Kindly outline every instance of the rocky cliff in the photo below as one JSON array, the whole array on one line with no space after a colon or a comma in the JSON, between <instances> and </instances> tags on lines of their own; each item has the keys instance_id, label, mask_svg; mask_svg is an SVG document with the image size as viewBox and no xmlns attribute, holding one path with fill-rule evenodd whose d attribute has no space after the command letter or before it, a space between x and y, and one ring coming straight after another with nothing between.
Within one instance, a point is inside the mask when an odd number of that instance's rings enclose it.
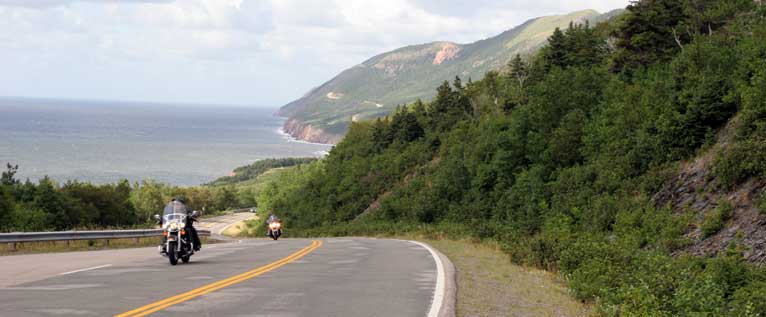
<instances>
[{"instance_id":1,"label":"rocky cliff","mask_svg":"<svg viewBox=\"0 0 766 317\"><path fill-rule=\"evenodd\" d=\"M284 124L283 131L296 139L314 143L334 144L339 142L342 139L343 135L329 133L320 128L313 126L310 124L302 122L297 119L288 119Z\"/></svg>"}]
</instances>

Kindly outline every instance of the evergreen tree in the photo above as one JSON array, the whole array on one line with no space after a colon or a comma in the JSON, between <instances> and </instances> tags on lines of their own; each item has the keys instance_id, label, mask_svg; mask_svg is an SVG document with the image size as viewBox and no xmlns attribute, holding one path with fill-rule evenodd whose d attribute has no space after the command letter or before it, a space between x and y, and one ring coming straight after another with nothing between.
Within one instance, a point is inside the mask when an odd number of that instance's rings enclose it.
<instances>
[{"instance_id":1,"label":"evergreen tree","mask_svg":"<svg viewBox=\"0 0 766 317\"><path fill-rule=\"evenodd\" d=\"M678 52L683 44L690 40L683 30L678 30L678 26L686 18L683 1L675 0L639 0L631 3L627 8L628 12L621 25L613 34L616 39L616 51L613 57L610 69L614 72L630 71L661 61L667 61Z\"/></svg>"},{"instance_id":2,"label":"evergreen tree","mask_svg":"<svg viewBox=\"0 0 766 317\"><path fill-rule=\"evenodd\" d=\"M455 89L455 90L459 92L463 90L464 88L462 84L462 81L459 76L455 76L455 78L453 82L453 86Z\"/></svg>"},{"instance_id":3,"label":"evergreen tree","mask_svg":"<svg viewBox=\"0 0 766 317\"><path fill-rule=\"evenodd\" d=\"M19 180L15 179L15 175L18 171L18 165L13 166L9 163L7 163L7 170L3 172L1 176L0 177L0 185L13 186L18 184Z\"/></svg>"},{"instance_id":4,"label":"evergreen tree","mask_svg":"<svg viewBox=\"0 0 766 317\"><path fill-rule=\"evenodd\" d=\"M528 67L526 63L521 58L520 54L516 54L509 64L511 70L511 74L518 82L520 88L524 88L523 87L528 75Z\"/></svg>"},{"instance_id":5,"label":"evergreen tree","mask_svg":"<svg viewBox=\"0 0 766 317\"><path fill-rule=\"evenodd\" d=\"M38 209L46 213L48 218L48 222L51 223L56 230L62 230L73 227L79 224L79 217L70 212L71 204L63 195L58 192L52 180L46 176L38 184L34 199L34 206Z\"/></svg>"},{"instance_id":6,"label":"evergreen tree","mask_svg":"<svg viewBox=\"0 0 766 317\"><path fill-rule=\"evenodd\" d=\"M424 136L425 132L419 123L416 116L405 108L402 108L396 112L391 122L390 128L394 136L394 140L404 143L411 142Z\"/></svg>"},{"instance_id":7,"label":"evergreen tree","mask_svg":"<svg viewBox=\"0 0 766 317\"><path fill-rule=\"evenodd\" d=\"M383 121L381 118L377 118L374 122L372 126L373 129L372 134L372 141L374 145L376 152L381 152L387 148L390 144L392 142L387 121Z\"/></svg>"},{"instance_id":8,"label":"evergreen tree","mask_svg":"<svg viewBox=\"0 0 766 317\"><path fill-rule=\"evenodd\" d=\"M563 31L561 31L560 28L556 28L553 33L548 40L548 45L543 50L543 56L546 62L547 67L549 68L553 66L562 67L566 67L567 45L567 41Z\"/></svg>"},{"instance_id":9,"label":"evergreen tree","mask_svg":"<svg viewBox=\"0 0 766 317\"><path fill-rule=\"evenodd\" d=\"M589 21L586 21L585 24L577 24L571 23L568 29L565 33L565 41L567 50L565 56L565 66L572 67L591 67L602 64L607 55L606 40L599 35L590 26Z\"/></svg>"}]
</instances>

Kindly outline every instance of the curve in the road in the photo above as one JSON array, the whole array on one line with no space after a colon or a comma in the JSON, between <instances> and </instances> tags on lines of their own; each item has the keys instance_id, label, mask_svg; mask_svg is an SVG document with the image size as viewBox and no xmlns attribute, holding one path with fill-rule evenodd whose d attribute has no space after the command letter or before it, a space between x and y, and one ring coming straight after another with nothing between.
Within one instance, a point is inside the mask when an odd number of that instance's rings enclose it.
<instances>
[{"instance_id":1,"label":"curve in the road","mask_svg":"<svg viewBox=\"0 0 766 317\"><path fill-rule=\"evenodd\" d=\"M223 288L232 285L245 281L278 268L289 263L299 259L322 246L322 242L318 240L314 240L310 245L284 258L253 270L213 283L198 288L172 297L161 300L115 316L116 317L138 317L145 316L166 308Z\"/></svg>"},{"instance_id":2,"label":"curve in the road","mask_svg":"<svg viewBox=\"0 0 766 317\"><path fill-rule=\"evenodd\" d=\"M449 260L436 250L441 259L444 272L440 272L437 260L428 249L405 240L395 240L347 237L322 239L322 246L298 259L276 268L315 241L304 239L289 239L274 241L263 239L246 239L208 246L188 264L171 266L157 254L156 248L147 248L27 255L0 257L0 316L21 316L44 317L60 315L80 315L111 316L124 312L128 316L149 314L160 317L199 315L230 316L251 315L255 312L286 316L403 316L422 317L438 310L440 316L454 316L454 269ZM34 277L23 272L34 272Z\"/></svg>"},{"instance_id":3,"label":"curve in the road","mask_svg":"<svg viewBox=\"0 0 766 317\"><path fill-rule=\"evenodd\" d=\"M434 297L432 301L430 309L427 316L430 317L438 317L443 304L444 297L445 293L445 277L444 266L442 262L441 258L433 248L426 244L416 241L409 241L409 242L420 246L424 248L429 251L434 260L436 264L437 271L436 282L434 293Z\"/></svg>"}]
</instances>

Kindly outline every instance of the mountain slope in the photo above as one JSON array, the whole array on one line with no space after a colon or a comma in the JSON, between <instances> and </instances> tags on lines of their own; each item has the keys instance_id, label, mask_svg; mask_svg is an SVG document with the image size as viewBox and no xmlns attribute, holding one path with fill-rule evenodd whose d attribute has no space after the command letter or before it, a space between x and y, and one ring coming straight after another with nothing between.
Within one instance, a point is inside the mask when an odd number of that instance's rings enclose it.
<instances>
[{"instance_id":1,"label":"mountain slope","mask_svg":"<svg viewBox=\"0 0 766 317\"><path fill-rule=\"evenodd\" d=\"M381 54L342 72L334 78L309 92L301 98L282 107L277 114L288 118L284 130L297 138L314 142L335 143L342 137L352 120L370 119L388 114L398 105L433 97L433 89L443 81L458 76L464 79L480 80L487 71L501 68L516 54L531 54L543 45L556 27L564 28L571 22L582 23L588 20L594 23L613 16L614 12L602 14L592 10L585 10L564 15L536 18L494 37L468 44L460 44L449 42L438 42L409 46Z\"/></svg>"}]
</instances>

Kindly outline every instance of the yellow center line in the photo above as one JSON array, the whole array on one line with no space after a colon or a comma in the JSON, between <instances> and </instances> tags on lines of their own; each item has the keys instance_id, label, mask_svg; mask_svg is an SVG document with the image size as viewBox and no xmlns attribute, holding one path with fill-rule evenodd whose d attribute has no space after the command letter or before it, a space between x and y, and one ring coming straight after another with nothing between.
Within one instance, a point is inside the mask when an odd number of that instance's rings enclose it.
<instances>
[{"instance_id":1,"label":"yellow center line","mask_svg":"<svg viewBox=\"0 0 766 317\"><path fill-rule=\"evenodd\" d=\"M298 251L282 259L249 271L234 276L229 278L200 287L184 293L161 300L115 316L116 317L136 317L145 316L176 304L184 302L197 297L220 289L255 277L280 267L296 260L304 256L318 248L322 245L322 241L314 240L309 246Z\"/></svg>"}]
</instances>

